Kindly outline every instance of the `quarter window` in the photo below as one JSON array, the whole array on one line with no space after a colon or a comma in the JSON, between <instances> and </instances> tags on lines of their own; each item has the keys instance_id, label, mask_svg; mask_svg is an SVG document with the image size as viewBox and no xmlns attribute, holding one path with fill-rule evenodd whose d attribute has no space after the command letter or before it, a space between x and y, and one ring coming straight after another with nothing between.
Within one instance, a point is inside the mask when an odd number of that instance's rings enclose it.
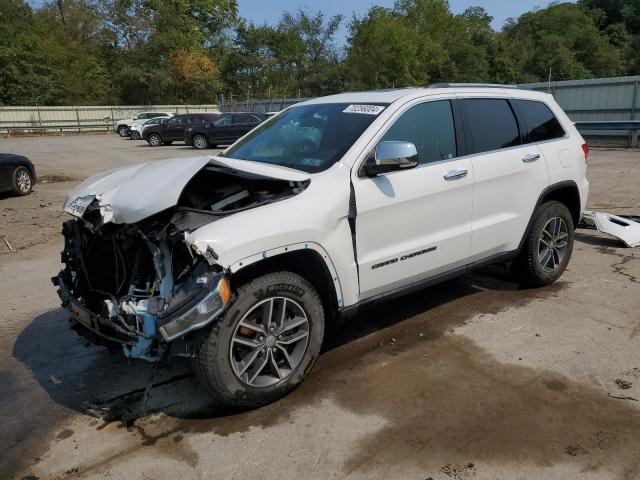
<instances>
[{"instance_id":1,"label":"quarter window","mask_svg":"<svg viewBox=\"0 0 640 480\"><path fill-rule=\"evenodd\" d=\"M565 132L561 125L548 106L541 102L528 100L514 100L514 103L525 124L527 136L529 142L536 142L550 140L564 136Z\"/></svg>"},{"instance_id":2,"label":"quarter window","mask_svg":"<svg viewBox=\"0 0 640 480\"><path fill-rule=\"evenodd\" d=\"M475 99L465 99L461 102L466 121L466 126L470 131L473 141L474 153L496 150L521 144L520 135L516 118L507 100L503 99Z\"/></svg>"},{"instance_id":3,"label":"quarter window","mask_svg":"<svg viewBox=\"0 0 640 480\"><path fill-rule=\"evenodd\" d=\"M391 141L391 140L412 142L416 147L420 164L441 161L456 157L456 141L453 115L450 101L444 100L423 103L412 107L400 116L384 135L380 141Z\"/></svg>"}]
</instances>

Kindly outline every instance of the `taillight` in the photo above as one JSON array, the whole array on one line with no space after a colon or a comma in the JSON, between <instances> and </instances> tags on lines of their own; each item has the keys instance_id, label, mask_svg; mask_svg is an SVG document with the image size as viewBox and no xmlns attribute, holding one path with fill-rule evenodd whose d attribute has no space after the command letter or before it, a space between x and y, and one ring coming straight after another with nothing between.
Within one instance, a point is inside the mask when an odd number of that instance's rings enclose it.
<instances>
[{"instance_id":1,"label":"taillight","mask_svg":"<svg viewBox=\"0 0 640 480\"><path fill-rule=\"evenodd\" d=\"M585 144L582 144L582 149L584 154L585 160L586 161L589 155L589 147L587 143L583 143Z\"/></svg>"}]
</instances>

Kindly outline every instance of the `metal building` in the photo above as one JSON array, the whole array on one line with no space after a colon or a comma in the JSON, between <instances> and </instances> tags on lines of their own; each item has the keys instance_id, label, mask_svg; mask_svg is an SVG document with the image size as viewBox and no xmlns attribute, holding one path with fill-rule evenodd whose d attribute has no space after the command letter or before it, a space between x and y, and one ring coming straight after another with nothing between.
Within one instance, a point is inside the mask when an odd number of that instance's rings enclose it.
<instances>
[{"instance_id":1,"label":"metal building","mask_svg":"<svg viewBox=\"0 0 640 480\"><path fill-rule=\"evenodd\" d=\"M595 143L638 146L638 133L640 126L635 130L629 130L629 121L640 121L640 76L621 77L546 82L523 84L517 86L523 88L551 93L572 120L576 122L582 134ZM595 130L587 129L595 126L603 122L620 122L625 120L627 125L608 123L601 124L608 130Z\"/></svg>"}]
</instances>

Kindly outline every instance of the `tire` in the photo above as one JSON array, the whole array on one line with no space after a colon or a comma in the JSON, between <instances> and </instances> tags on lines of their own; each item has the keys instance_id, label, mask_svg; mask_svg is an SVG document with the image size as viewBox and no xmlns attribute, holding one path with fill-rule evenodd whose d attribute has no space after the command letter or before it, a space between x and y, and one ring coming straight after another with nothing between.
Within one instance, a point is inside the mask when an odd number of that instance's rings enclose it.
<instances>
[{"instance_id":1,"label":"tire","mask_svg":"<svg viewBox=\"0 0 640 480\"><path fill-rule=\"evenodd\" d=\"M163 143L162 141L163 145L168 146L172 144L174 142L172 141L163 141Z\"/></svg>"},{"instance_id":2,"label":"tire","mask_svg":"<svg viewBox=\"0 0 640 480\"><path fill-rule=\"evenodd\" d=\"M228 407L255 408L272 402L285 396L299 385L308 374L319 355L324 335L324 312L319 295L308 281L296 274L289 272L277 272L262 276L239 288L234 302L204 337L197 349L193 361L194 372L202 384L212 395L219 406ZM264 322L263 314L267 311L273 312L276 330L266 335L261 323L255 321L258 317ZM278 331L283 327L280 321L283 304L286 314L288 327L278 335ZM295 326L295 318L300 325ZM246 372L241 370L246 364ZM251 346L244 345L248 341ZM242 364L241 359L247 362Z\"/></svg>"},{"instance_id":3,"label":"tire","mask_svg":"<svg viewBox=\"0 0 640 480\"><path fill-rule=\"evenodd\" d=\"M522 286L537 287L548 285L556 281L562 274L568 265L572 252L574 240L574 223L571 213L565 205L556 201L551 201L543 204L534 211L531 229L526 238L521 252L510 268Z\"/></svg>"},{"instance_id":4,"label":"tire","mask_svg":"<svg viewBox=\"0 0 640 480\"><path fill-rule=\"evenodd\" d=\"M131 137L129 137L133 140L140 140L141 138L141 137L140 133L134 130L134 131L131 132Z\"/></svg>"},{"instance_id":5,"label":"tire","mask_svg":"<svg viewBox=\"0 0 640 480\"><path fill-rule=\"evenodd\" d=\"M15 195L22 196L27 195L32 192L33 186L33 177L30 171L26 167L22 166L18 166L13 172L12 181L12 190Z\"/></svg>"},{"instance_id":6,"label":"tire","mask_svg":"<svg viewBox=\"0 0 640 480\"><path fill-rule=\"evenodd\" d=\"M206 136L201 134L196 134L192 139L192 146L197 149L201 149L200 150L209 148L209 144L208 140Z\"/></svg>"},{"instance_id":7,"label":"tire","mask_svg":"<svg viewBox=\"0 0 640 480\"><path fill-rule=\"evenodd\" d=\"M122 137L127 137L129 133L129 130L127 126L125 125L119 125L117 129L118 134Z\"/></svg>"},{"instance_id":8,"label":"tire","mask_svg":"<svg viewBox=\"0 0 640 480\"><path fill-rule=\"evenodd\" d=\"M160 135L156 133L151 133L153 134L150 134L147 141L152 147L158 147L162 145L163 143L162 139Z\"/></svg>"}]
</instances>

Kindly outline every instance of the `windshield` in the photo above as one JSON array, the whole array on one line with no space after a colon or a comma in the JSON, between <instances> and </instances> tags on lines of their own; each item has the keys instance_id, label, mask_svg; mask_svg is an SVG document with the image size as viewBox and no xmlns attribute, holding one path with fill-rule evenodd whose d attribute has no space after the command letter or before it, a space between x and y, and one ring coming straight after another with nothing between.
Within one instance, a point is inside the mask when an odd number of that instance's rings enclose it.
<instances>
[{"instance_id":1,"label":"windshield","mask_svg":"<svg viewBox=\"0 0 640 480\"><path fill-rule=\"evenodd\" d=\"M322 171L328 168L338 161L385 107L387 104L361 105L340 103L338 104L315 104L293 107L283 112L251 132L225 153L225 157L285 166L311 173Z\"/></svg>"}]
</instances>

